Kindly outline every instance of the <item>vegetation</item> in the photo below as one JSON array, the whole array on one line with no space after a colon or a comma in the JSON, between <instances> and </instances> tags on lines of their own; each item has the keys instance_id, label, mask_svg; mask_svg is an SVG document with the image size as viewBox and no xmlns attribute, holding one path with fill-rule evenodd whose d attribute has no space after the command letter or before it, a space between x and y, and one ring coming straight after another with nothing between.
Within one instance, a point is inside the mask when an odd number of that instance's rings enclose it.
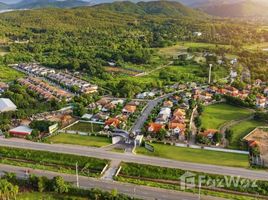
<instances>
[{"instance_id":1,"label":"vegetation","mask_svg":"<svg viewBox=\"0 0 268 200\"><path fill-rule=\"evenodd\" d=\"M252 111L249 110L245 108L236 107L231 105L225 104L216 104L205 107L201 117L202 125L203 128L208 129L219 129L221 125L229 121L242 119L250 116L252 112Z\"/></svg>"},{"instance_id":2,"label":"vegetation","mask_svg":"<svg viewBox=\"0 0 268 200\"><path fill-rule=\"evenodd\" d=\"M99 199L116 200L128 200L132 199L136 200L135 198L131 198L127 196L122 194L118 194L116 190L114 190L111 192L105 192L98 189L90 189L90 190L75 188L71 183L65 182L63 178L59 176L49 179L46 177L38 177L34 175L30 175L28 179L18 179L15 174L11 173L6 173L0 180L0 188L1 199L6 200L4 199L34 200L47 198L46 199L56 200L60 199L65 200L73 199L74 200ZM5 185L1 185L3 183Z\"/></svg>"},{"instance_id":3,"label":"vegetation","mask_svg":"<svg viewBox=\"0 0 268 200\"><path fill-rule=\"evenodd\" d=\"M137 148L136 151L138 154L142 154L150 156L155 156L170 159L188 162L193 162L207 164L226 166L241 167L247 167L249 166L248 161L248 159L247 155L233 153L229 153L214 151L198 149L195 149L179 147L169 145L159 144L155 144L157 143L153 144L155 151L151 152L147 150L143 147ZM218 161L219 156L221 158L221 162Z\"/></svg>"},{"instance_id":4,"label":"vegetation","mask_svg":"<svg viewBox=\"0 0 268 200\"><path fill-rule=\"evenodd\" d=\"M101 147L106 146L111 144L111 139L103 136L86 136L70 134L64 134L62 133L48 138L48 141L52 143L57 143L70 144L86 146Z\"/></svg>"},{"instance_id":5,"label":"vegetation","mask_svg":"<svg viewBox=\"0 0 268 200\"><path fill-rule=\"evenodd\" d=\"M244 137L254 129L259 126L263 126L268 125L265 123L260 121L252 120L248 120L237 124L237 125L232 126L230 130L231 130L231 136L230 136L228 148L237 149L244 149L245 147L243 144L242 138Z\"/></svg>"},{"instance_id":6,"label":"vegetation","mask_svg":"<svg viewBox=\"0 0 268 200\"><path fill-rule=\"evenodd\" d=\"M67 128L66 130L69 131L67 130L74 131L79 131L89 133L97 133L102 130L103 130L103 125L99 124L97 124L86 122L79 122L77 123L72 126Z\"/></svg>"},{"instance_id":7,"label":"vegetation","mask_svg":"<svg viewBox=\"0 0 268 200\"><path fill-rule=\"evenodd\" d=\"M8 67L1 65L0 66L0 81L7 82L13 81L24 76L23 74L9 67Z\"/></svg>"},{"instance_id":8,"label":"vegetation","mask_svg":"<svg viewBox=\"0 0 268 200\"><path fill-rule=\"evenodd\" d=\"M242 192L238 195L243 197L243 193L248 193L253 194L252 197L256 194L263 195L268 195L267 187L268 181L256 181L248 179L240 178L235 181L228 182L231 177L222 175L218 175L214 174L204 173L189 171L164 167L159 167L147 165L132 163L122 163L121 165L122 167L118 179L120 181L136 183L153 186L154 187L160 187L170 189L179 190L181 189L179 180L180 182L180 177L184 175L186 172L193 173L196 177L201 176L203 177L202 190L206 191L208 189L213 191L217 191L218 187L220 187L220 192L224 192L223 190L231 192L231 191ZM187 189L188 192L196 192L197 188L191 188L193 189ZM214 181L221 181L221 185L213 185ZM199 178L195 178L195 182L198 183ZM243 184L247 183L249 187L247 187ZM210 193L217 196L217 193ZM199 185L196 183L196 187Z\"/></svg>"},{"instance_id":9,"label":"vegetation","mask_svg":"<svg viewBox=\"0 0 268 200\"><path fill-rule=\"evenodd\" d=\"M86 176L92 176L94 177L99 176L104 167L109 161L100 159L87 157L83 156L70 155L66 154L55 153L43 151L28 150L15 148L4 147L0 147L1 160L0 161L1 163L19 166L23 166L32 168L41 169L59 172L66 173L74 174L75 172L76 163L78 163L79 171L80 174Z\"/></svg>"}]
</instances>

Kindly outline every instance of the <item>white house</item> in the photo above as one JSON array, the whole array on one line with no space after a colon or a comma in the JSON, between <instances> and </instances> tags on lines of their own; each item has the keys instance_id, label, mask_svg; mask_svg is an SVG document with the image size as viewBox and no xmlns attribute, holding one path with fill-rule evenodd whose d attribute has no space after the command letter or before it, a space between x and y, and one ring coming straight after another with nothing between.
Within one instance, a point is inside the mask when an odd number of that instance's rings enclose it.
<instances>
[{"instance_id":1,"label":"white house","mask_svg":"<svg viewBox=\"0 0 268 200\"><path fill-rule=\"evenodd\" d=\"M3 112L15 111L17 108L17 107L10 99L6 98L0 98L0 113Z\"/></svg>"}]
</instances>

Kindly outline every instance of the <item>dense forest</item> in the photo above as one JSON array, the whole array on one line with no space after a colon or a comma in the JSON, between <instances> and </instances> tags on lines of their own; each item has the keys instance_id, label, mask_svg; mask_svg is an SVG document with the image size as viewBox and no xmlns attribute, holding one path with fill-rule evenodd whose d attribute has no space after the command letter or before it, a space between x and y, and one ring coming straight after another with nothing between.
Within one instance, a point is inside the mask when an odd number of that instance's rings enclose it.
<instances>
[{"instance_id":1,"label":"dense forest","mask_svg":"<svg viewBox=\"0 0 268 200\"><path fill-rule=\"evenodd\" d=\"M0 58L0 61L6 64L22 62L30 62L37 61L47 66L60 69L79 70L84 72L89 77L96 77L100 79L108 81L112 77L103 68L109 62L115 62L119 66L125 63L131 63L141 65L152 64L153 56L157 48L169 46L173 45L180 41L189 41L231 45L238 51L241 46L245 44L251 44L268 41L267 31L263 30L259 30L257 25L233 20L213 19L202 13L185 7L180 4L168 2L150 2L149 9L146 3L135 4L131 3L123 3L107 4L91 7L85 7L70 9L61 9L51 8L4 13L0 15L0 26L1 30L0 37L2 45L8 45L10 53ZM268 77L262 75L258 76L257 70L251 70L257 74L254 77L263 79ZM198 37L192 34L197 31L202 32L202 36ZM115 4L120 4L120 9L113 9ZM251 62L257 60L252 54ZM263 67L268 67L266 62ZM113 87L118 88L119 84Z\"/></svg>"}]
</instances>

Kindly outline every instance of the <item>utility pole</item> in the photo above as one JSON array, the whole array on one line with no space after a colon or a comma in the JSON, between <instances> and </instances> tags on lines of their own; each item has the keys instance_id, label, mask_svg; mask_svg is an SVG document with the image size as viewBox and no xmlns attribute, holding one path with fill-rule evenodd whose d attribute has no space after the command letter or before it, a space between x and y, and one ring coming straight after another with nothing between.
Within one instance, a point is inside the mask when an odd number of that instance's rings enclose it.
<instances>
[{"instance_id":1,"label":"utility pole","mask_svg":"<svg viewBox=\"0 0 268 200\"><path fill-rule=\"evenodd\" d=\"M212 66L214 65L210 64L209 65L209 79L208 84L212 83L211 82L211 76Z\"/></svg>"},{"instance_id":2,"label":"utility pole","mask_svg":"<svg viewBox=\"0 0 268 200\"><path fill-rule=\"evenodd\" d=\"M79 189L79 182L78 169L78 162L76 162L76 178L77 186Z\"/></svg>"},{"instance_id":3,"label":"utility pole","mask_svg":"<svg viewBox=\"0 0 268 200\"><path fill-rule=\"evenodd\" d=\"M199 179L199 187L198 185L199 191L198 200L201 200L201 181Z\"/></svg>"}]
</instances>

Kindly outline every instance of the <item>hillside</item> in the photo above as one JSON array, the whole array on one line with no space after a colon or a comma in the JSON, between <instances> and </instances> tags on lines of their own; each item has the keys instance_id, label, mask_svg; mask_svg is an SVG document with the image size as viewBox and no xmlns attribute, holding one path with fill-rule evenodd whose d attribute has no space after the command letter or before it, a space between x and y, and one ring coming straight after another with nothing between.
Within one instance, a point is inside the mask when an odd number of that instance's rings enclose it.
<instances>
[{"instance_id":1,"label":"hillside","mask_svg":"<svg viewBox=\"0 0 268 200\"><path fill-rule=\"evenodd\" d=\"M234 3L219 2L215 4L209 4L200 6L200 9L209 14L221 17L225 17L246 18L267 18L268 16L268 7L266 4L262 3L255 2L248 0L243 1Z\"/></svg>"},{"instance_id":2,"label":"hillside","mask_svg":"<svg viewBox=\"0 0 268 200\"><path fill-rule=\"evenodd\" d=\"M146 14L151 15L156 15L175 16L198 17L206 17L206 14L203 13L199 11L185 6L180 3L176 2L166 1L154 1L144 2L134 3L127 1L125 2L121 2L107 3L94 6L94 8L101 10L105 10L115 12L144 15Z\"/></svg>"},{"instance_id":3,"label":"hillside","mask_svg":"<svg viewBox=\"0 0 268 200\"><path fill-rule=\"evenodd\" d=\"M8 9L9 6L7 4L0 2L0 10Z\"/></svg>"}]
</instances>

